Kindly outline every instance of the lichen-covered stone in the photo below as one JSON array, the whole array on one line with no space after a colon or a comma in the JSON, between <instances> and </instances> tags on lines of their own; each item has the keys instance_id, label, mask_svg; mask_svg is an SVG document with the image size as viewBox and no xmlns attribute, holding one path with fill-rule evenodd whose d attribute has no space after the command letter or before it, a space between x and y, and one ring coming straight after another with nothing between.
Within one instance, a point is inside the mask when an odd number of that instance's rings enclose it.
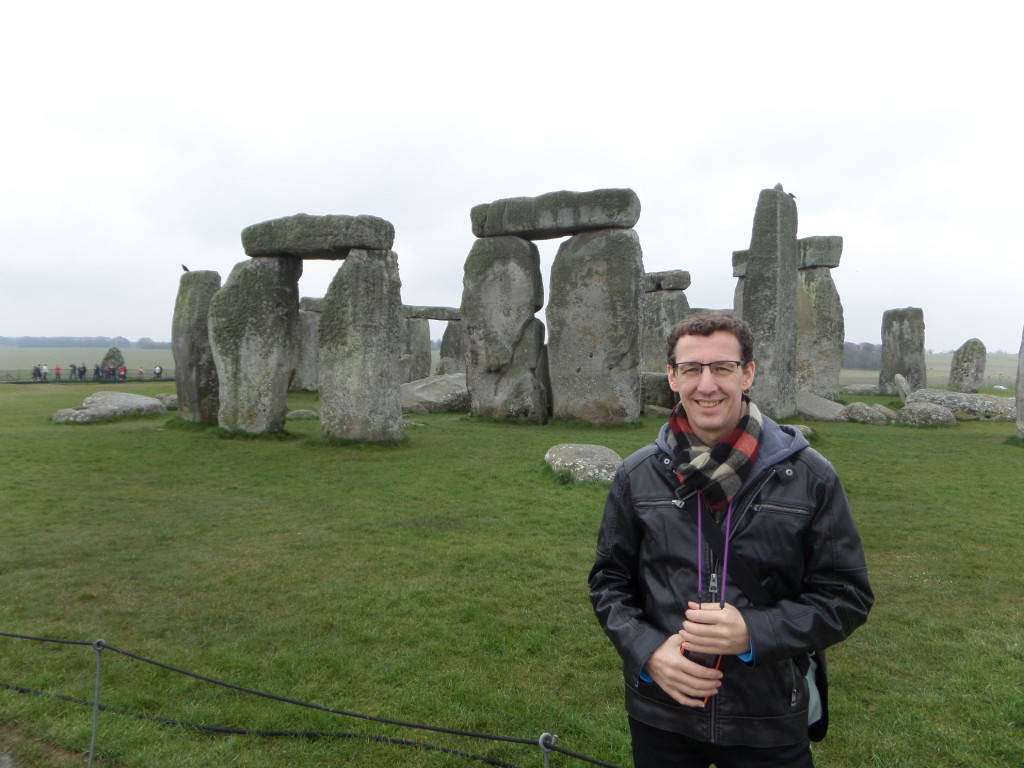
<instances>
[{"instance_id":1,"label":"lichen-covered stone","mask_svg":"<svg viewBox=\"0 0 1024 768\"><path fill-rule=\"evenodd\" d=\"M844 352L845 330L843 307L829 268L821 267L800 269L797 275L797 310L796 379L798 391L804 391L832 400L838 399L840 374Z\"/></svg>"},{"instance_id":2,"label":"lichen-covered stone","mask_svg":"<svg viewBox=\"0 0 1024 768\"><path fill-rule=\"evenodd\" d=\"M958 348L952 358L947 389L952 392L973 393L978 393L983 383L987 359L987 350L983 342L976 338L972 338Z\"/></svg>"},{"instance_id":3,"label":"lichen-covered stone","mask_svg":"<svg viewBox=\"0 0 1024 768\"><path fill-rule=\"evenodd\" d=\"M301 213L270 220L248 226L240 233L245 254L253 257L276 256L290 256L305 259L345 259L352 249L389 250L393 247L395 232L391 223L379 217L367 215L312 215Z\"/></svg>"},{"instance_id":4,"label":"lichen-covered stone","mask_svg":"<svg viewBox=\"0 0 1024 768\"><path fill-rule=\"evenodd\" d=\"M692 312L685 293L681 290L662 290L643 293L641 297L641 371L665 373L668 360L667 349L667 338L673 327Z\"/></svg>"},{"instance_id":5,"label":"lichen-covered stone","mask_svg":"<svg viewBox=\"0 0 1024 768\"><path fill-rule=\"evenodd\" d=\"M799 263L799 269L818 268L834 268L839 266L843 247L843 238L839 236L811 236L798 239Z\"/></svg>"},{"instance_id":6,"label":"lichen-covered stone","mask_svg":"<svg viewBox=\"0 0 1024 768\"><path fill-rule=\"evenodd\" d=\"M213 296L221 289L221 277L216 271L197 270L181 274L172 323L172 349L175 365L175 383L180 417L187 421L214 425L218 424L219 400L219 381L209 335L208 320L210 306Z\"/></svg>"},{"instance_id":7,"label":"lichen-covered stone","mask_svg":"<svg viewBox=\"0 0 1024 768\"><path fill-rule=\"evenodd\" d=\"M399 360L402 350L402 318L401 285L396 254L392 251L353 249L334 277L324 298L319 328L319 383L321 427L325 435L333 438L365 442L395 442L405 438L399 394Z\"/></svg>"},{"instance_id":8,"label":"lichen-covered stone","mask_svg":"<svg viewBox=\"0 0 1024 768\"><path fill-rule=\"evenodd\" d=\"M298 281L302 271L302 260L289 257L268 257L241 262L235 266L224 285L210 300L209 334L219 380L219 401L218 422L221 428L259 434L283 431L287 412L287 393L296 363L297 344L295 338L298 319Z\"/></svg>"},{"instance_id":9,"label":"lichen-covered stone","mask_svg":"<svg viewBox=\"0 0 1024 768\"><path fill-rule=\"evenodd\" d=\"M691 285L691 276L688 270L669 270L668 271L652 272L644 273L644 292L673 291L684 291Z\"/></svg>"},{"instance_id":10,"label":"lichen-covered stone","mask_svg":"<svg viewBox=\"0 0 1024 768\"><path fill-rule=\"evenodd\" d=\"M166 413L167 407L158 399L129 393L104 391L95 393L85 398L81 406L60 410L53 415L52 420L57 423L94 423L122 417L142 416Z\"/></svg>"},{"instance_id":11,"label":"lichen-covered stone","mask_svg":"<svg viewBox=\"0 0 1024 768\"><path fill-rule=\"evenodd\" d=\"M578 482L611 482L618 467L622 461L621 457L613 450L604 446L589 444L558 444L549 449L543 458L553 471L568 471L572 480Z\"/></svg>"},{"instance_id":12,"label":"lichen-covered stone","mask_svg":"<svg viewBox=\"0 0 1024 768\"><path fill-rule=\"evenodd\" d=\"M547 377L547 354L544 342L544 324L534 315L543 306L543 286L538 248L520 237L484 237L475 241L465 262L461 311L465 349L465 368L471 400L471 414L490 418L513 418L545 423L549 417L550 387Z\"/></svg>"},{"instance_id":13,"label":"lichen-covered stone","mask_svg":"<svg viewBox=\"0 0 1024 768\"><path fill-rule=\"evenodd\" d=\"M896 394L895 381L896 374L903 374L912 390L920 389L927 386L925 351L925 326L922 308L907 307L902 309L891 309L883 313L881 330L882 346L882 362L879 377L879 391L886 394Z\"/></svg>"},{"instance_id":14,"label":"lichen-covered stone","mask_svg":"<svg viewBox=\"0 0 1024 768\"><path fill-rule=\"evenodd\" d=\"M644 272L639 238L634 230L612 229L577 235L562 243L552 264L550 292L546 315L550 330L549 360L554 418L601 423L632 423L640 417L640 300Z\"/></svg>"},{"instance_id":15,"label":"lichen-covered stone","mask_svg":"<svg viewBox=\"0 0 1024 768\"><path fill-rule=\"evenodd\" d=\"M296 363L295 372L290 385L291 391L317 391L319 384L319 351L318 332L320 316L319 305L317 311L311 311L303 309L301 300L296 329Z\"/></svg>"},{"instance_id":16,"label":"lichen-covered stone","mask_svg":"<svg viewBox=\"0 0 1024 768\"><path fill-rule=\"evenodd\" d=\"M473 207L471 214L472 231L478 238L511 235L531 240L557 238L589 231L612 228L632 228L640 217L640 200L632 189L600 189L587 192L561 191L549 193L535 197L520 197L503 199Z\"/></svg>"},{"instance_id":17,"label":"lichen-covered stone","mask_svg":"<svg viewBox=\"0 0 1024 768\"><path fill-rule=\"evenodd\" d=\"M797 209L793 198L778 185L760 192L754 217L750 246L745 257L745 273L737 285L736 310L749 325L754 336L757 371L751 395L765 414L777 419L792 416L796 411L796 338L797 276L799 260L796 236L798 223Z\"/></svg>"}]
</instances>

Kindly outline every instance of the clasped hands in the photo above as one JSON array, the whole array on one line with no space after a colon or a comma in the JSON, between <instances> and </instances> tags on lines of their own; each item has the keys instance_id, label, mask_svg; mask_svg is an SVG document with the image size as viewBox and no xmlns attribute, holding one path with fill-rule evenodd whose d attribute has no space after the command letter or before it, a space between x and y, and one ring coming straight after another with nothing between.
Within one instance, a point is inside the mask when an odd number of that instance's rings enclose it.
<instances>
[{"instance_id":1,"label":"clasped hands","mask_svg":"<svg viewBox=\"0 0 1024 768\"><path fill-rule=\"evenodd\" d=\"M744 619L735 606L728 604L689 602L681 630L668 638L650 657L645 668L650 677L675 700L685 706L702 708L707 698L717 694L724 674L718 669L703 665L683 655L687 651L717 656L743 654L750 650L750 636Z\"/></svg>"}]
</instances>

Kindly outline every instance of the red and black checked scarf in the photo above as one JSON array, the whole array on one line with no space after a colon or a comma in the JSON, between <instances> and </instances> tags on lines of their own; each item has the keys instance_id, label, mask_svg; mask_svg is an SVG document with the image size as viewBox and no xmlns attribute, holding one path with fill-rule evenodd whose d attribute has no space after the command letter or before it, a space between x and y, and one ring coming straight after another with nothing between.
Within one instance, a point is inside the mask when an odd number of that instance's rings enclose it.
<instances>
[{"instance_id":1,"label":"red and black checked scarf","mask_svg":"<svg viewBox=\"0 0 1024 768\"><path fill-rule=\"evenodd\" d=\"M710 508L718 513L724 511L752 472L759 451L763 420L757 406L744 394L743 399L744 406L743 413L736 427L725 439L710 447L701 442L694 433L681 403L677 404L669 419L670 434L674 438L675 470L681 482L701 494Z\"/></svg>"}]
</instances>

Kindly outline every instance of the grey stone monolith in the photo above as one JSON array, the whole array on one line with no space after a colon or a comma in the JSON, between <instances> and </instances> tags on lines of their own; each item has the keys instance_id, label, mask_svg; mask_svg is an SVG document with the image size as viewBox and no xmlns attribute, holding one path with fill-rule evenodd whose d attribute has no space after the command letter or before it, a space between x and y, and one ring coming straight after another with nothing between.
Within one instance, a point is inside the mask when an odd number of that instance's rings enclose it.
<instances>
[{"instance_id":1,"label":"grey stone monolith","mask_svg":"<svg viewBox=\"0 0 1024 768\"><path fill-rule=\"evenodd\" d=\"M1017 439L1024 440L1024 333L1022 333L1022 340L1018 355L1018 367L1016 381L1015 401L1017 412L1016 422L1017 434Z\"/></svg>"},{"instance_id":2,"label":"grey stone monolith","mask_svg":"<svg viewBox=\"0 0 1024 768\"><path fill-rule=\"evenodd\" d=\"M245 254L255 257L288 255L303 259L344 259L352 249L391 250L395 234L393 225L388 221L378 217L366 215L312 215L301 213L251 225L242 230L241 237Z\"/></svg>"},{"instance_id":3,"label":"grey stone monolith","mask_svg":"<svg viewBox=\"0 0 1024 768\"><path fill-rule=\"evenodd\" d=\"M779 185L772 189L761 190L754 217L750 246L745 255L744 271L737 288L737 312L750 325L755 341L754 352L757 368L751 396L765 414L775 419L788 417L796 413L796 393L797 279L799 256L796 237L798 221L796 201Z\"/></svg>"},{"instance_id":4,"label":"grey stone monolith","mask_svg":"<svg viewBox=\"0 0 1024 768\"><path fill-rule=\"evenodd\" d=\"M690 273L682 269L663 272L647 273L644 277L644 291L642 295L641 334L641 371L665 373L667 364L666 340L674 325L687 316L691 311L685 293L690 284Z\"/></svg>"},{"instance_id":5,"label":"grey stone monolith","mask_svg":"<svg viewBox=\"0 0 1024 768\"><path fill-rule=\"evenodd\" d=\"M287 413L287 395L297 358L296 332L299 312L298 280L302 273L302 259L290 257L267 257L244 261L235 266L223 286L211 299L208 322L211 345L219 380L219 401L218 422L221 428L259 434L283 431Z\"/></svg>"},{"instance_id":6,"label":"grey stone monolith","mask_svg":"<svg viewBox=\"0 0 1024 768\"><path fill-rule=\"evenodd\" d=\"M367 442L393 442L403 440L405 435L399 393L399 360L402 350L402 316L401 287L397 258L393 251L352 249L333 279L324 298L319 327L319 387L321 427L324 435L331 438Z\"/></svg>"},{"instance_id":7,"label":"grey stone monolith","mask_svg":"<svg viewBox=\"0 0 1024 768\"><path fill-rule=\"evenodd\" d=\"M979 393L983 383L987 358L987 350L983 342L975 337L967 341L957 349L952 358L947 389L952 392L967 393Z\"/></svg>"},{"instance_id":8,"label":"grey stone monolith","mask_svg":"<svg viewBox=\"0 0 1024 768\"><path fill-rule=\"evenodd\" d=\"M319 353L318 330L320 315L318 303L316 312L302 308L310 304L305 301L300 301L296 333L297 357L295 372L290 387L294 391L317 391L319 384L319 372L318 361Z\"/></svg>"},{"instance_id":9,"label":"grey stone monolith","mask_svg":"<svg viewBox=\"0 0 1024 768\"><path fill-rule=\"evenodd\" d=\"M839 396L839 378L843 360L845 333L843 307L830 270L839 265L843 242L839 236L817 236L798 239L799 269L797 276L797 321L796 378L798 390L836 401Z\"/></svg>"},{"instance_id":10,"label":"grey stone monolith","mask_svg":"<svg viewBox=\"0 0 1024 768\"><path fill-rule=\"evenodd\" d=\"M399 361L399 379L401 384L429 377L431 375L432 359L429 320L415 317L411 318L404 317L402 323L403 349Z\"/></svg>"},{"instance_id":11,"label":"grey stone monolith","mask_svg":"<svg viewBox=\"0 0 1024 768\"><path fill-rule=\"evenodd\" d=\"M211 300L221 287L221 277L216 271L197 270L181 274L172 322L172 351L175 364L175 383L180 417L187 421L216 425L218 421L219 399L219 381L209 336L208 319Z\"/></svg>"},{"instance_id":12,"label":"grey stone monolith","mask_svg":"<svg viewBox=\"0 0 1024 768\"><path fill-rule=\"evenodd\" d=\"M509 198L475 206L471 210L472 232L479 238L510 235L532 240L558 238L583 232L613 228L632 228L638 221L640 214L640 201L635 191L628 189L602 189L585 192L563 191L553 192L534 197Z\"/></svg>"},{"instance_id":13,"label":"grey stone monolith","mask_svg":"<svg viewBox=\"0 0 1024 768\"><path fill-rule=\"evenodd\" d=\"M892 395L896 394L895 381L896 374L903 374L912 391L927 386L925 355L925 328L923 310L919 308L909 307L888 310L883 313L881 329L882 345L882 359L878 386L881 393Z\"/></svg>"},{"instance_id":14,"label":"grey stone monolith","mask_svg":"<svg viewBox=\"0 0 1024 768\"><path fill-rule=\"evenodd\" d=\"M465 348L465 370L472 414L490 418L513 418L545 423L550 413L550 389L543 324L535 315L543 305L543 286L538 248L531 242L517 236L481 238L475 241L465 262L461 311Z\"/></svg>"},{"instance_id":15,"label":"grey stone monolith","mask_svg":"<svg viewBox=\"0 0 1024 768\"><path fill-rule=\"evenodd\" d=\"M553 416L557 419L603 423L629 423L637 421L640 415L640 306L644 274L641 247L637 233L631 229L610 229L575 235L560 245L551 268L550 293L546 314L549 327L549 363L552 391Z\"/></svg>"},{"instance_id":16,"label":"grey stone monolith","mask_svg":"<svg viewBox=\"0 0 1024 768\"><path fill-rule=\"evenodd\" d=\"M442 375L466 372L465 359L465 340L464 325L461 320L449 320L447 324L441 340L438 365L436 373Z\"/></svg>"}]
</instances>

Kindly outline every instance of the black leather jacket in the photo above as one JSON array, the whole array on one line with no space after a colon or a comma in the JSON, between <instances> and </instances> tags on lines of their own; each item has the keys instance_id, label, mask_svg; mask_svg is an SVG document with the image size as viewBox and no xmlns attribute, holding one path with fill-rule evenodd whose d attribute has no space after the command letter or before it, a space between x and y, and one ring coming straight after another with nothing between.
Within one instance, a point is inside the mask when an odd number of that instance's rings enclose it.
<instances>
[{"instance_id":1,"label":"black leather jacket","mask_svg":"<svg viewBox=\"0 0 1024 768\"><path fill-rule=\"evenodd\" d=\"M648 658L670 635L680 630L687 601L697 599L697 554L696 497L676 477L665 424L656 443L638 451L620 465L609 493L598 540L596 560L589 578L591 599L599 622L622 657L628 714L645 723L701 741L727 745L774 746L797 743L808 737L808 687L803 677L808 652L823 649L842 640L865 621L874 599L868 580L860 538L843 488L831 464L812 448L798 431L765 418L762 441L754 471L737 496L733 514L729 559L742 558L775 602L770 606L755 606L728 576L726 599L740 610L749 629L754 657L751 664L729 655L722 660L723 685L703 710L678 705L655 684L640 679ZM705 543L703 584L708 585L714 557Z\"/></svg>"}]
</instances>

